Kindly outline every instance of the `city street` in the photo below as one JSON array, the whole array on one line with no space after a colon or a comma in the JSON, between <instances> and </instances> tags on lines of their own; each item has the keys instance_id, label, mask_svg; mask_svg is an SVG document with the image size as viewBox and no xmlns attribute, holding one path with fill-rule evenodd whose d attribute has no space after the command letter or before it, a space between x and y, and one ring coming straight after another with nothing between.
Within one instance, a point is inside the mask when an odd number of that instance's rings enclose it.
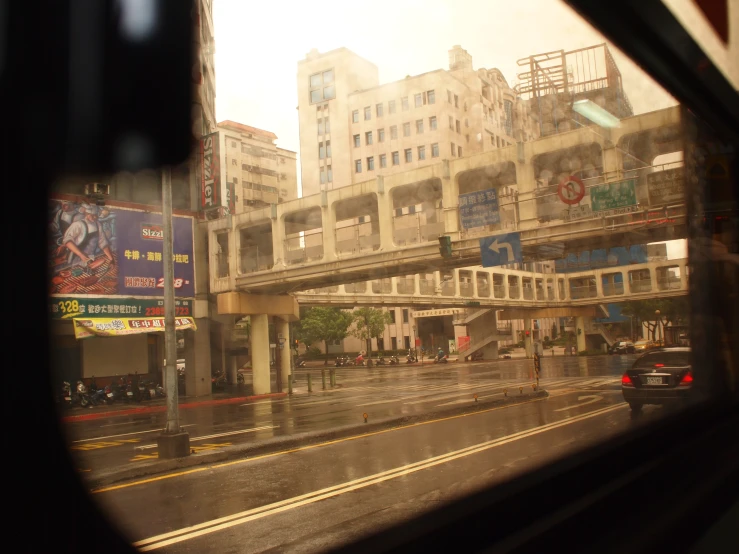
<instances>
[{"instance_id":1,"label":"city street","mask_svg":"<svg viewBox=\"0 0 739 554\"><path fill-rule=\"evenodd\" d=\"M614 378L627 358L598 358L610 368L587 367L595 360L572 359L578 367L552 367L551 397L449 418L269 454L124 482L94 490L93 497L142 551L164 548L168 552L192 552L207 549L223 552L279 550L284 551L318 551L346 542L483 486L490 485L659 417L660 408L645 409L641 417L633 419L615 384L603 383ZM259 426L268 423L267 413L283 413L275 430L253 432L251 440L282 430L287 419L342 418L349 409L361 410L370 398L368 389L389 378L385 375L365 384L348 385L342 393L323 393L327 395L347 394L341 403L316 406L301 413L306 401L296 398L262 410L250 407L248 425ZM480 381L490 385L492 366L501 373L500 382L526 370L509 362L468 367L449 367L448 372L455 372L458 385ZM408 400L394 403L412 410L424 405L440 405L470 393L434 390L423 393L438 397L423 404L410 404L419 392L403 392ZM442 380L441 370L428 368L428 373L415 377ZM197 423L190 428L195 436L202 424Z\"/></svg>"},{"instance_id":2,"label":"city street","mask_svg":"<svg viewBox=\"0 0 739 554\"><path fill-rule=\"evenodd\" d=\"M483 403L532 392L534 382L533 361L524 359L489 362L417 366L395 366L380 368L337 368L336 386L331 389L327 371L326 388L322 390L321 369L300 370L297 374L294 395L241 402L239 395L220 394L221 399L211 403L208 398L180 410L181 425L190 435L191 447L195 453L214 452L238 445L255 444L278 437L330 430L351 425L362 425L365 412L370 422L392 418L428 415L474 404L476 396ZM118 468L128 468L135 476L137 467L157 459L156 438L164 424L166 414L160 405L158 412L133 414L104 407L80 411L85 419L65 422L72 452L82 476L89 477ZM551 399L562 396L568 405L595 404L606 399L620 401L620 375L633 362L634 356L600 356L596 357L560 357L542 360L540 387L548 392ZM313 393L307 391L307 377L310 372L313 379Z\"/></svg>"}]
</instances>

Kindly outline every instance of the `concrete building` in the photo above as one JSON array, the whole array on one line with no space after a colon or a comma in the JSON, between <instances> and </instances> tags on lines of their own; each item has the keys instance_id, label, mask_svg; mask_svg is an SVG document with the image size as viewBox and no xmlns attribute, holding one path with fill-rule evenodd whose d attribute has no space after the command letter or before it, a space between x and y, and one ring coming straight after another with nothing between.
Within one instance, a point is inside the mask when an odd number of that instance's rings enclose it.
<instances>
[{"instance_id":1,"label":"concrete building","mask_svg":"<svg viewBox=\"0 0 739 554\"><path fill-rule=\"evenodd\" d=\"M297 164L296 153L276 146L275 142L277 138L274 133L232 121L223 121L218 124L218 138L219 146L221 178L226 194L223 200L225 206L233 206L233 213L241 213L298 198L297 183ZM229 195L234 194L233 203Z\"/></svg>"},{"instance_id":2,"label":"concrete building","mask_svg":"<svg viewBox=\"0 0 739 554\"><path fill-rule=\"evenodd\" d=\"M344 48L321 54L314 50L298 63L298 105L300 126L301 176L304 196L364 181L377 175L388 175L426 166L439 160L462 157L511 145L517 140L527 141L537 137L538 127L530 122L529 104L522 101L497 69L473 69L471 56L458 45L449 50L449 69L441 69L380 85L377 66Z\"/></svg>"}]
</instances>

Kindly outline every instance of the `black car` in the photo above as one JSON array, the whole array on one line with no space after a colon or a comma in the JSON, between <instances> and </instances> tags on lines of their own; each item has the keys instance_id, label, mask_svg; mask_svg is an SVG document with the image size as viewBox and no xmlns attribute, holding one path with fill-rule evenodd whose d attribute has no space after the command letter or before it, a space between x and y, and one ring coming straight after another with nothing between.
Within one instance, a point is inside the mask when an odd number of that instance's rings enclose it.
<instances>
[{"instance_id":1,"label":"black car","mask_svg":"<svg viewBox=\"0 0 739 554\"><path fill-rule=\"evenodd\" d=\"M628 402L633 411L639 411L644 404L664 404L678 401L685 401L689 398L693 381L693 377L690 359L690 348L682 347L654 349L642 355L636 360L631 369L627 370L622 377L622 391L624 399Z\"/></svg>"},{"instance_id":2,"label":"black car","mask_svg":"<svg viewBox=\"0 0 739 554\"><path fill-rule=\"evenodd\" d=\"M619 354L617 355L626 354L631 354L635 353L635 348L633 343L629 341L617 341L609 348L608 353L612 355Z\"/></svg>"}]
</instances>

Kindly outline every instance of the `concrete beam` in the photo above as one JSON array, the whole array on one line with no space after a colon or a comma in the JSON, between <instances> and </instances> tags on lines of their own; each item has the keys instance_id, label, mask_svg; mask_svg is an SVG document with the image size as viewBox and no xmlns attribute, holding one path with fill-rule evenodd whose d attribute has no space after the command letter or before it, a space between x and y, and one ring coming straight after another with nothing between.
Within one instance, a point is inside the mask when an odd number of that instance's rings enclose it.
<instances>
[{"instance_id":1,"label":"concrete beam","mask_svg":"<svg viewBox=\"0 0 739 554\"><path fill-rule=\"evenodd\" d=\"M299 321L299 308L297 300L294 296L284 295L261 295L238 292L220 293L217 298L217 306L219 315L231 314L236 315L263 315L276 316L288 322Z\"/></svg>"},{"instance_id":2,"label":"concrete beam","mask_svg":"<svg viewBox=\"0 0 739 554\"><path fill-rule=\"evenodd\" d=\"M583 306L581 307L543 308L526 309L522 308L518 309L505 309L500 312L498 316L498 320L512 320L535 319L551 318L570 317L601 317L598 313L598 306Z\"/></svg>"}]
</instances>

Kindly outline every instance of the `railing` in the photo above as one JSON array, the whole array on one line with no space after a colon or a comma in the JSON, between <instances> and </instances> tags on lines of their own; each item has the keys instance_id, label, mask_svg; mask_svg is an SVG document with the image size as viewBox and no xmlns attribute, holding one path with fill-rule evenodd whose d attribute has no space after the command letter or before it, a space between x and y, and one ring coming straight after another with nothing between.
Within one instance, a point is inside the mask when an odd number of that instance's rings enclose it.
<instances>
[{"instance_id":1,"label":"railing","mask_svg":"<svg viewBox=\"0 0 739 554\"><path fill-rule=\"evenodd\" d=\"M427 242L435 240L446 231L443 221L439 221L442 215L441 210L436 210L437 222L426 222L427 215L423 212L398 216L394 216L393 221L393 239L395 244L400 245L413 244L421 242ZM423 224L421 216L425 216Z\"/></svg>"},{"instance_id":2,"label":"railing","mask_svg":"<svg viewBox=\"0 0 739 554\"><path fill-rule=\"evenodd\" d=\"M223 278L229 276L229 258L227 253L219 253L215 254L216 260L217 274L218 278Z\"/></svg>"},{"instance_id":3,"label":"railing","mask_svg":"<svg viewBox=\"0 0 739 554\"><path fill-rule=\"evenodd\" d=\"M473 295L473 287L472 283L465 282L461 282L459 286L460 286L460 296L465 297L472 297Z\"/></svg>"},{"instance_id":4,"label":"railing","mask_svg":"<svg viewBox=\"0 0 739 554\"><path fill-rule=\"evenodd\" d=\"M537 287L536 290L536 296L537 300L544 300L545 298L545 292L543 288Z\"/></svg>"},{"instance_id":5,"label":"railing","mask_svg":"<svg viewBox=\"0 0 739 554\"><path fill-rule=\"evenodd\" d=\"M337 229L335 234L336 240L336 249L339 254L354 253L376 250L380 248L380 235L371 233L371 223L363 223Z\"/></svg>"},{"instance_id":6,"label":"railing","mask_svg":"<svg viewBox=\"0 0 739 554\"><path fill-rule=\"evenodd\" d=\"M398 279L396 284L397 286L397 290L398 294L406 294L411 295L415 294L415 279Z\"/></svg>"},{"instance_id":7,"label":"railing","mask_svg":"<svg viewBox=\"0 0 739 554\"><path fill-rule=\"evenodd\" d=\"M489 298L490 296L490 287L487 283L483 284L482 284L478 282L477 287L478 297L485 298Z\"/></svg>"},{"instance_id":8,"label":"railing","mask_svg":"<svg viewBox=\"0 0 739 554\"><path fill-rule=\"evenodd\" d=\"M634 280L630 281L630 292L634 293L645 292L650 292L652 288L651 279L644 279L642 280Z\"/></svg>"},{"instance_id":9,"label":"railing","mask_svg":"<svg viewBox=\"0 0 739 554\"><path fill-rule=\"evenodd\" d=\"M268 270L272 268L274 261L271 253L266 254L260 252L258 247L240 248L240 268L242 273L247 273Z\"/></svg>"},{"instance_id":10,"label":"railing","mask_svg":"<svg viewBox=\"0 0 739 554\"><path fill-rule=\"evenodd\" d=\"M451 280L441 282L441 294L444 296L454 296L455 290L455 283L453 279Z\"/></svg>"},{"instance_id":11,"label":"railing","mask_svg":"<svg viewBox=\"0 0 739 554\"><path fill-rule=\"evenodd\" d=\"M572 300L575 300L589 298L593 298L597 297L597 289L596 285L590 285L586 286L570 286L570 296Z\"/></svg>"},{"instance_id":12,"label":"railing","mask_svg":"<svg viewBox=\"0 0 739 554\"><path fill-rule=\"evenodd\" d=\"M534 291L533 289L528 287L524 287L523 290L523 298L527 300L533 300L534 298Z\"/></svg>"},{"instance_id":13,"label":"railing","mask_svg":"<svg viewBox=\"0 0 739 554\"><path fill-rule=\"evenodd\" d=\"M318 232L305 237L296 237L285 240L285 253L286 263L291 264L304 263L310 261L319 260L323 258L324 251L323 247L322 232ZM319 236L321 244L309 246L304 246L305 241L308 240L315 242Z\"/></svg>"},{"instance_id":14,"label":"railing","mask_svg":"<svg viewBox=\"0 0 739 554\"><path fill-rule=\"evenodd\" d=\"M658 279L657 282L658 290L678 290L682 288L681 280L680 277L674 277L672 278L662 279Z\"/></svg>"},{"instance_id":15,"label":"railing","mask_svg":"<svg viewBox=\"0 0 739 554\"><path fill-rule=\"evenodd\" d=\"M392 283L391 279L383 279L381 280L376 280L371 282L372 294L390 294L392 291Z\"/></svg>"},{"instance_id":16,"label":"railing","mask_svg":"<svg viewBox=\"0 0 739 554\"><path fill-rule=\"evenodd\" d=\"M614 283L612 284L603 284L603 292L604 296L620 295L624 294L624 283Z\"/></svg>"},{"instance_id":17,"label":"railing","mask_svg":"<svg viewBox=\"0 0 739 554\"><path fill-rule=\"evenodd\" d=\"M550 289L547 290L547 299L551 301L554 301L555 299L555 295L554 290L550 288Z\"/></svg>"},{"instance_id":18,"label":"railing","mask_svg":"<svg viewBox=\"0 0 739 554\"><path fill-rule=\"evenodd\" d=\"M434 279L419 279L419 291L421 295L435 295L435 283Z\"/></svg>"},{"instance_id":19,"label":"railing","mask_svg":"<svg viewBox=\"0 0 739 554\"><path fill-rule=\"evenodd\" d=\"M351 283L344 285L345 292L349 294L365 294L367 290L367 281L363 282Z\"/></svg>"},{"instance_id":20,"label":"railing","mask_svg":"<svg viewBox=\"0 0 739 554\"><path fill-rule=\"evenodd\" d=\"M493 287L494 297L497 298L505 298L505 285L494 285ZM518 296L518 292L516 290L516 297ZM516 287L511 287L511 289L512 289Z\"/></svg>"},{"instance_id":21,"label":"railing","mask_svg":"<svg viewBox=\"0 0 739 554\"><path fill-rule=\"evenodd\" d=\"M516 285L512 285L508 287L509 294L509 298L512 299L518 299L520 296L520 287ZM505 287L501 286L500 288L504 291ZM505 296L501 296L502 299ZM497 295L496 298L498 297Z\"/></svg>"}]
</instances>

